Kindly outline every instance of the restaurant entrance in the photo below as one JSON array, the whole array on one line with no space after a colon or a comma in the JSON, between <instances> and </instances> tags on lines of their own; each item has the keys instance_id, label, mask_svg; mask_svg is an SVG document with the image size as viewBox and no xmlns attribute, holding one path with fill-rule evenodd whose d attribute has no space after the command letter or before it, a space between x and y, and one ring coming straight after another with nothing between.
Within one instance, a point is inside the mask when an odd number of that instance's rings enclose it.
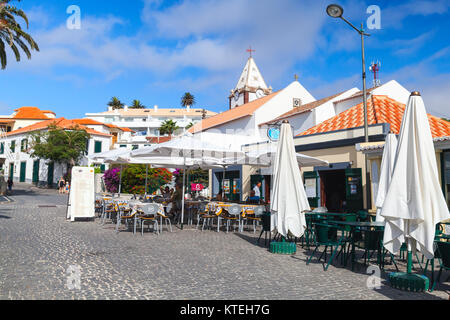
<instances>
[{"instance_id":1,"label":"restaurant entrance","mask_svg":"<svg viewBox=\"0 0 450 320\"><path fill-rule=\"evenodd\" d=\"M331 171L323 171L319 173L321 184L320 183L321 193L320 191L321 199L321 206L327 208L329 212L344 212L346 204L345 179L345 170L333 170Z\"/></svg>"},{"instance_id":2,"label":"restaurant entrance","mask_svg":"<svg viewBox=\"0 0 450 320\"><path fill-rule=\"evenodd\" d=\"M315 208L319 206L326 207L329 212L356 212L363 209L362 172L360 168L351 168L349 163L340 163L336 164L332 164L328 167L316 167L314 171L304 173L305 190L311 207Z\"/></svg>"}]
</instances>

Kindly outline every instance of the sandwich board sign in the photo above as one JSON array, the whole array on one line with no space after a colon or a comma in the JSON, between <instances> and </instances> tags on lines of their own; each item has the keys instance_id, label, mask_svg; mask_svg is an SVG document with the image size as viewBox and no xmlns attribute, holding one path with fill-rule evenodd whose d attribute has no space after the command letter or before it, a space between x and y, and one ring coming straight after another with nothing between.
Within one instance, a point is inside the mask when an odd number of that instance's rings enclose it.
<instances>
[{"instance_id":1,"label":"sandwich board sign","mask_svg":"<svg viewBox=\"0 0 450 320\"><path fill-rule=\"evenodd\" d=\"M95 217L95 179L94 168L90 167L72 167L72 173L71 186L69 196L69 200L67 212L67 219L74 221L77 219L90 219Z\"/></svg>"}]
</instances>

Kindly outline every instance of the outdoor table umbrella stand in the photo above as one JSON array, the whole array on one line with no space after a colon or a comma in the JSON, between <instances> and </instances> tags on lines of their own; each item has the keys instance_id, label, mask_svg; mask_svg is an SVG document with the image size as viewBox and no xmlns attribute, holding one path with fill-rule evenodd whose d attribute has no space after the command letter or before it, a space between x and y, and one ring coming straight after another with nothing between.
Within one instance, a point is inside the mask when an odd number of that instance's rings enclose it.
<instances>
[{"instance_id":1,"label":"outdoor table umbrella stand","mask_svg":"<svg viewBox=\"0 0 450 320\"><path fill-rule=\"evenodd\" d=\"M392 287L402 290L417 291L415 292L423 291L427 291L429 288L429 279L425 275L415 274L412 273L412 245L411 241L409 237L406 238L407 248L407 272L395 272L389 273L389 281Z\"/></svg>"}]
</instances>

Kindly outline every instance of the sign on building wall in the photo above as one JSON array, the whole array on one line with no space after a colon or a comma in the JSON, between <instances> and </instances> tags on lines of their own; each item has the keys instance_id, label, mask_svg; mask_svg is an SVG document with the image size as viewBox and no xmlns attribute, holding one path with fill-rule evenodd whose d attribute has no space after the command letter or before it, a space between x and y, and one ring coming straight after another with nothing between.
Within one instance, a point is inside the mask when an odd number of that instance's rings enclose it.
<instances>
[{"instance_id":1,"label":"sign on building wall","mask_svg":"<svg viewBox=\"0 0 450 320\"><path fill-rule=\"evenodd\" d=\"M95 217L95 208L94 204L95 200L95 178L94 169L90 167L72 167L72 177L68 208L67 213L67 219L74 221L78 218L86 219Z\"/></svg>"}]
</instances>

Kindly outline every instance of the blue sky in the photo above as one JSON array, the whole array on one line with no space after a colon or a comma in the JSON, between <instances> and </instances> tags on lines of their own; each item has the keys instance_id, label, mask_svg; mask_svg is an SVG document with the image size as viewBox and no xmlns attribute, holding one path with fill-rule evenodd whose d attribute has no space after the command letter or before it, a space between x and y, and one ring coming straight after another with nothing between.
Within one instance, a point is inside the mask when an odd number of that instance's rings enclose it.
<instances>
[{"instance_id":1,"label":"blue sky","mask_svg":"<svg viewBox=\"0 0 450 320\"><path fill-rule=\"evenodd\" d=\"M318 99L354 87L362 88L360 77L360 39L357 33L342 21L328 17L325 12L326 5L334 1L270 0L183 0L173 1L151 0L44 0L38 1L24 0L18 4L29 16L31 33L40 46L41 52L33 54L33 58L16 63L10 55L7 69L0 72L0 114L10 114L16 108L22 106L36 106L68 118L82 118L86 112L102 112L113 95L129 105L133 99L139 99L148 107L155 105L164 108L179 107L182 94L188 91L195 95L197 102L195 106L219 112L227 109L229 92L235 85L248 56L246 50L250 45L255 49L254 58L267 83L277 90L284 87L294 80L294 74L298 74L301 84ZM366 59L369 64L373 59L382 61L380 76L382 83L394 79L410 90L420 90L429 113L450 118L450 0L420 1L349 1L338 1L344 8L344 16L357 26L371 15L366 13L368 5L378 5L381 10L381 29L368 30L371 35L366 41ZM66 28L67 7L74 4L81 8L81 30L70 30ZM371 86L372 75L368 70L368 85Z\"/></svg>"}]
</instances>

